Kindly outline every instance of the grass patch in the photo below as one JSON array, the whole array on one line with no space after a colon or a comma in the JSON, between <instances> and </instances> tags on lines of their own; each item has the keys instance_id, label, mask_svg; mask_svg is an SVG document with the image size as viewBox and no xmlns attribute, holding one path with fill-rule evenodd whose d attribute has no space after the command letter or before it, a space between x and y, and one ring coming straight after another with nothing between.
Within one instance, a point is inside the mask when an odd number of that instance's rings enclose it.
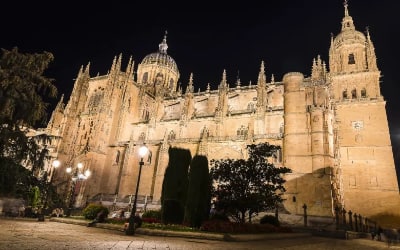
<instances>
[{"instance_id":1,"label":"grass patch","mask_svg":"<svg viewBox=\"0 0 400 250\"><path fill-rule=\"evenodd\" d=\"M172 224L152 223L143 222L141 226L141 228L153 229L164 230L172 231L191 232L201 232L200 230L182 225ZM106 223L119 225L123 225L130 220L127 219L111 218L107 218Z\"/></svg>"},{"instance_id":2,"label":"grass patch","mask_svg":"<svg viewBox=\"0 0 400 250\"><path fill-rule=\"evenodd\" d=\"M203 232L198 229L193 228L184 226L182 225L169 224L153 223L143 223L142 226L142 228L154 229L163 230L173 231L190 232Z\"/></svg>"}]
</instances>

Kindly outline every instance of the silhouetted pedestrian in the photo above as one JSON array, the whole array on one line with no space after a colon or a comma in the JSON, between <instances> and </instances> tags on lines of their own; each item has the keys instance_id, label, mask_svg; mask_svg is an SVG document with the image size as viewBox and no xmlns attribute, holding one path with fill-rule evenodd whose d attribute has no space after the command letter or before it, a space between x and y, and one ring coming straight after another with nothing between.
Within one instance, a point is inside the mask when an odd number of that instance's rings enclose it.
<instances>
[{"instance_id":1,"label":"silhouetted pedestrian","mask_svg":"<svg viewBox=\"0 0 400 250\"><path fill-rule=\"evenodd\" d=\"M373 241L374 240L376 236L376 231L374 229L371 231L371 235Z\"/></svg>"},{"instance_id":2,"label":"silhouetted pedestrian","mask_svg":"<svg viewBox=\"0 0 400 250\"><path fill-rule=\"evenodd\" d=\"M381 241L381 235L382 231L383 231L381 227L379 225L377 232L377 240L380 241Z\"/></svg>"}]
</instances>

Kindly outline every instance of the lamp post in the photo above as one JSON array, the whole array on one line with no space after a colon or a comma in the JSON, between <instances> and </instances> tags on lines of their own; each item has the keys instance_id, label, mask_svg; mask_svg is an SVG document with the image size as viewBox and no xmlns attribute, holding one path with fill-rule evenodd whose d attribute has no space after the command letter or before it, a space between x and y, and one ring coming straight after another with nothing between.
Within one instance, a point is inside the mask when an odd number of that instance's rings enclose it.
<instances>
[{"instance_id":1,"label":"lamp post","mask_svg":"<svg viewBox=\"0 0 400 250\"><path fill-rule=\"evenodd\" d=\"M142 166L144 165L143 157L147 154L148 150L148 148L144 145L139 148L139 154L140 158L139 165L139 171L136 186L135 195L133 204L129 219L129 223L128 227L125 232L126 232L126 235L134 235L135 233L135 219L136 213L137 199L139 186L141 175Z\"/></svg>"},{"instance_id":2,"label":"lamp post","mask_svg":"<svg viewBox=\"0 0 400 250\"><path fill-rule=\"evenodd\" d=\"M45 197L43 204L43 206L39 211L38 217L38 221L44 221L44 210L46 209L48 200L48 193L52 182L55 169L57 169L60 165L60 161L56 159L56 160L53 161L50 168L50 176L46 186Z\"/></svg>"},{"instance_id":3,"label":"lamp post","mask_svg":"<svg viewBox=\"0 0 400 250\"><path fill-rule=\"evenodd\" d=\"M76 168L71 178L72 181L71 186L70 194L69 199L69 203L67 213L66 215L69 217L71 215L71 211L73 206L74 200L76 183L79 181L82 181L87 179L91 174L90 170L86 170L83 174L82 172L83 168L83 164L82 163L78 163ZM70 167L69 166L66 170L67 173L72 173L72 168Z\"/></svg>"}]
</instances>

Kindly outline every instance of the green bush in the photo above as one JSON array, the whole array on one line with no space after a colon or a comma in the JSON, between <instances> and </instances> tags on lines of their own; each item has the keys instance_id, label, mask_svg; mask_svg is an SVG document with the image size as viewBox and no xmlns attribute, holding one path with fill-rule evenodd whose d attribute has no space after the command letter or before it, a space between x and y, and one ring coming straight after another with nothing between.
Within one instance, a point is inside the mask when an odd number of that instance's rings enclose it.
<instances>
[{"instance_id":1,"label":"green bush","mask_svg":"<svg viewBox=\"0 0 400 250\"><path fill-rule=\"evenodd\" d=\"M267 215L263 216L260 220L260 224L270 224L278 227L280 226L280 222L279 222L278 218L274 217L276 216L270 215Z\"/></svg>"},{"instance_id":2,"label":"green bush","mask_svg":"<svg viewBox=\"0 0 400 250\"><path fill-rule=\"evenodd\" d=\"M98 213L103 210L106 214L105 218L106 216L106 219L109 213L109 212L108 208L104 207L104 206L96 204L89 204L82 212L85 219L87 219L91 220L95 219Z\"/></svg>"},{"instance_id":3,"label":"green bush","mask_svg":"<svg viewBox=\"0 0 400 250\"><path fill-rule=\"evenodd\" d=\"M148 210L143 213L142 218L153 218L159 220L161 220L161 210Z\"/></svg>"}]
</instances>

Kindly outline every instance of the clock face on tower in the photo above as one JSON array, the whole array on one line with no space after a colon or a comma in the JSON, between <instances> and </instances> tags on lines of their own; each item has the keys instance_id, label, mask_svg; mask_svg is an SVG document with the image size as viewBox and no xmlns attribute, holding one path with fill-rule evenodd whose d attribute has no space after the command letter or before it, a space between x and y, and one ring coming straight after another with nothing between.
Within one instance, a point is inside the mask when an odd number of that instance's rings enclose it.
<instances>
[{"instance_id":1,"label":"clock face on tower","mask_svg":"<svg viewBox=\"0 0 400 250\"><path fill-rule=\"evenodd\" d=\"M352 124L353 129L359 130L363 128L363 121L353 121Z\"/></svg>"}]
</instances>

